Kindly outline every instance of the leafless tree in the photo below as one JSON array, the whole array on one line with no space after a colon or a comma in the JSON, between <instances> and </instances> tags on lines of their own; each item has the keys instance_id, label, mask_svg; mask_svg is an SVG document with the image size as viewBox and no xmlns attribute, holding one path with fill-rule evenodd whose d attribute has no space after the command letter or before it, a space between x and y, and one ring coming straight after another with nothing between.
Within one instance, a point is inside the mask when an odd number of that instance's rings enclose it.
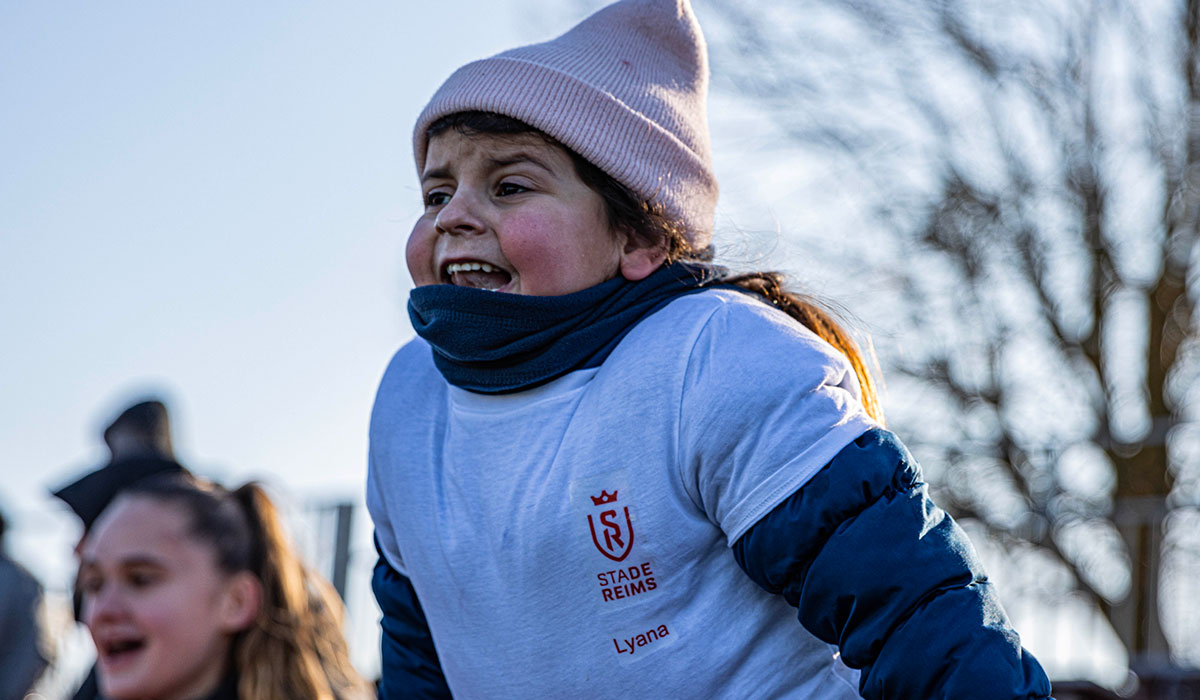
<instances>
[{"instance_id":1,"label":"leafless tree","mask_svg":"<svg viewBox=\"0 0 1200 700\"><path fill-rule=\"evenodd\" d=\"M911 439L936 481L939 497L956 516L976 521L1011 551L1048 555L1109 620L1137 670L1200 658L1199 617L1180 601L1197 588L1182 572L1196 571L1200 539L1200 342L1197 313L1200 264L1200 0L1016 0L999 4L978 0L697 0L713 54L715 94L735 93L767 112L789 143L817 161L836 164L837 185L870 208L872 227L888 237L860 250L858 283L880 298L881 318L894 319L891 347L880 345L895 427Z\"/></svg>"}]
</instances>

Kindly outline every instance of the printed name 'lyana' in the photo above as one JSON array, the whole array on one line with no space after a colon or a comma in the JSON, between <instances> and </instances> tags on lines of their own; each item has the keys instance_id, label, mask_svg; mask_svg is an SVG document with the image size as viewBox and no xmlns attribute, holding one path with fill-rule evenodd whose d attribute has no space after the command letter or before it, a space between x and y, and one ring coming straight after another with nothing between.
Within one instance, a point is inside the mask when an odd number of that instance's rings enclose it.
<instances>
[{"instance_id":1,"label":"printed name 'lyana'","mask_svg":"<svg viewBox=\"0 0 1200 700\"><path fill-rule=\"evenodd\" d=\"M670 635L667 625L663 624L642 634L638 634L632 638L621 640L614 638L612 640L614 648L618 654L634 654L638 648L644 647Z\"/></svg>"}]
</instances>

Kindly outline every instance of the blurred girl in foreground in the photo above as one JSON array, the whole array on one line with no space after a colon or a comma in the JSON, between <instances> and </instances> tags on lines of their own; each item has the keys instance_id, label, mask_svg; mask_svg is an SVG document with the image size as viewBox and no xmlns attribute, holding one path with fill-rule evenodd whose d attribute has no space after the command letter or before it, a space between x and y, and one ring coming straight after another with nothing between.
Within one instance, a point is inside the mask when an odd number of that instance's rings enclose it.
<instances>
[{"instance_id":1,"label":"blurred girl in foreground","mask_svg":"<svg viewBox=\"0 0 1200 700\"><path fill-rule=\"evenodd\" d=\"M96 644L101 694L112 700L270 700L274 699L349 700L372 696L350 663L341 629L342 605L330 585L302 564L284 534L277 510L261 487L252 482L232 491L191 476L171 475L147 479L128 488L99 518L83 550L80 583L84 593L84 619Z\"/></svg>"}]
</instances>

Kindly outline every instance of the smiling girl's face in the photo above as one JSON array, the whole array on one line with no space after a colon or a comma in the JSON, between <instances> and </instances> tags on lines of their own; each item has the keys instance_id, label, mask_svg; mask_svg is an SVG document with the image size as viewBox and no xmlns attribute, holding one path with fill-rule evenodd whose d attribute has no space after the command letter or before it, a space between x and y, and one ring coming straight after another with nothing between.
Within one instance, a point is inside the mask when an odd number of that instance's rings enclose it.
<instances>
[{"instance_id":1,"label":"smiling girl's face","mask_svg":"<svg viewBox=\"0 0 1200 700\"><path fill-rule=\"evenodd\" d=\"M233 635L250 624L257 610L257 599L246 600L246 573L228 574L219 569L214 548L190 535L185 516L170 504L139 495L120 499L107 509L85 541L79 582L84 594L84 620L91 632L97 651L98 678L103 696L117 700L195 698L213 690L222 680Z\"/></svg>"},{"instance_id":2,"label":"smiling girl's face","mask_svg":"<svg viewBox=\"0 0 1200 700\"><path fill-rule=\"evenodd\" d=\"M625 233L610 228L601 198L580 179L568 152L533 133L496 135L482 133L465 135L451 128L430 139L421 183L425 207L409 238L405 256L415 285L452 284L526 295L561 295L583 290L620 274L633 281L643 279L661 264L662 256L630 244Z\"/></svg>"}]
</instances>

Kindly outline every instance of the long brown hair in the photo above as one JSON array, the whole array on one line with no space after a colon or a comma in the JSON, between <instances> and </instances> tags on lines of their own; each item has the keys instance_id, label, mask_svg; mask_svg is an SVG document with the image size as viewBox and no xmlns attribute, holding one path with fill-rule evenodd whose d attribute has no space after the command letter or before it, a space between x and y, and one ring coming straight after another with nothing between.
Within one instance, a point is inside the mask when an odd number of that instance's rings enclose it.
<instances>
[{"instance_id":1,"label":"long brown hair","mask_svg":"<svg viewBox=\"0 0 1200 700\"><path fill-rule=\"evenodd\" d=\"M472 134L494 134L501 135L534 134L562 149L571 157L576 173L584 183L601 197L610 227L629 231L632 239L640 246L665 249L667 262L686 261L707 264L712 261L712 248L697 250L690 245L686 230L651 202L640 199L628 188L587 160L548 135L517 119L489 112L468 111L450 114L434 122L426 132L429 139L451 129L468 136ZM826 308L811 298L789 289L782 273L771 271L759 271L719 279L720 283L735 285L753 293L799 322L843 354L851 365L860 386L862 403L869 416L882 425L884 420L873 375L870 371L864 354L852 337Z\"/></svg>"},{"instance_id":2,"label":"long brown hair","mask_svg":"<svg viewBox=\"0 0 1200 700\"><path fill-rule=\"evenodd\" d=\"M232 655L238 678L238 696L243 700L349 700L374 696L351 665L341 625L345 608L328 582L303 564L289 541L275 505L260 485L252 481L232 491L193 476L176 474L149 478L128 487L124 494L147 497L179 506L188 517L190 535L213 546L218 565L228 575L248 570L260 580L263 592L262 603L254 623L234 638Z\"/></svg>"}]
</instances>

